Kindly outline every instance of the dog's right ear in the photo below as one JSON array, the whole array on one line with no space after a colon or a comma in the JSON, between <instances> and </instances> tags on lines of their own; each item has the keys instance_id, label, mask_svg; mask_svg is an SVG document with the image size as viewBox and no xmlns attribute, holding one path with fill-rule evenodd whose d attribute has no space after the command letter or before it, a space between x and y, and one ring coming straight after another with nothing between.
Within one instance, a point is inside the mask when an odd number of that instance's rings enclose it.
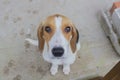
<instances>
[{"instance_id":1,"label":"dog's right ear","mask_svg":"<svg viewBox=\"0 0 120 80\"><path fill-rule=\"evenodd\" d=\"M44 45L45 41L43 37L44 33L43 35L43 25L44 27L43 22L39 25L37 33L38 39L38 45L40 46L38 46L41 53L42 53L44 49Z\"/></svg>"}]
</instances>

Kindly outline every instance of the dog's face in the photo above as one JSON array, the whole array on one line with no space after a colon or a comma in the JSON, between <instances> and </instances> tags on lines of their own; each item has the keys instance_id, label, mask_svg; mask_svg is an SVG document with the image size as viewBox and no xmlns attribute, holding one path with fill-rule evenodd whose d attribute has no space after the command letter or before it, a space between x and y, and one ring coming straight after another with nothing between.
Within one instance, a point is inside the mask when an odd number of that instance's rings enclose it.
<instances>
[{"instance_id":1,"label":"dog's face","mask_svg":"<svg viewBox=\"0 0 120 80\"><path fill-rule=\"evenodd\" d=\"M39 47L40 51L43 52L45 47L45 43L47 45L47 49L48 55L51 55L51 57L64 57L68 55L69 53L68 49L69 51L71 48L72 54L73 52L73 55L76 50L76 43L78 40L78 33L73 23L66 17L65 16L56 14L56 15L49 16L46 20L41 23L38 29L38 33Z\"/></svg>"}]
</instances>

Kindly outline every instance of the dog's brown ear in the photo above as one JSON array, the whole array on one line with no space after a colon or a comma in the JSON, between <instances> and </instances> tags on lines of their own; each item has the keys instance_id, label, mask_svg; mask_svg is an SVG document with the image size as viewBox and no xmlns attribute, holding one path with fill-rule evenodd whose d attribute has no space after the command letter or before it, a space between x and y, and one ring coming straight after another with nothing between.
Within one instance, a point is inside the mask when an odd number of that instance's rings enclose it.
<instances>
[{"instance_id":1,"label":"dog's brown ear","mask_svg":"<svg viewBox=\"0 0 120 80\"><path fill-rule=\"evenodd\" d=\"M77 42L78 44L79 35L78 31L75 27L75 25L72 29L72 37L70 41L70 44L72 52L75 53L77 47L76 46Z\"/></svg>"},{"instance_id":2,"label":"dog's brown ear","mask_svg":"<svg viewBox=\"0 0 120 80\"><path fill-rule=\"evenodd\" d=\"M40 46L38 46L41 53L43 52L44 48L44 44L45 42L43 36L43 23L41 23L38 28L37 34L38 38L38 45Z\"/></svg>"}]
</instances>

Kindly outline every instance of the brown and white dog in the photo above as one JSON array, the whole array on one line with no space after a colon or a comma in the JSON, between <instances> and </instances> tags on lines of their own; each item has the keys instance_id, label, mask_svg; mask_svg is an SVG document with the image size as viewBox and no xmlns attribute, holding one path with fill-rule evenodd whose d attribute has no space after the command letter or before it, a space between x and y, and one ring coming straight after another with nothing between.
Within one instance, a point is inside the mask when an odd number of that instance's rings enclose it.
<instances>
[{"instance_id":1,"label":"brown and white dog","mask_svg":"<svg viewBox=\"0 0 120 80\"><path fill-rule=\"evenodd\" d=\"M46 20L42 22L38 28L37 34L38 38L38 40L27 39L25 40L32 44L38 46L41 53L42 53L44 60L52 64L50 71L52 75L55 75L56 74L58 70L58 66L61 65L63 65L63 70L64 74L69 74L70 70L70 66L73 62L74 63L76 57L75 57L77 52L80 48L79 33L75 26L68 18L64 16L59 14L55 14L55 15L50 16L46 18Z\"/></svg>"}]
</instances>

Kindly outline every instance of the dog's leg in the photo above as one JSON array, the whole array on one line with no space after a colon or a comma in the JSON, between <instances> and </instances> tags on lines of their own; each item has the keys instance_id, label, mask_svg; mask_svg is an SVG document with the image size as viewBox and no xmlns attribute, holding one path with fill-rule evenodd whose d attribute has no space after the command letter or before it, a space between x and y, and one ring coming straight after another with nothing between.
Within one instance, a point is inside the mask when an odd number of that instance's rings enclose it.
<instances>
[{"instance_id":1,"label":"dog's leg","mask_svg":"<svg viewBox=\"0 0 120 80\"><path fill-rule=\"evenodd\" d=\"M50 71L52 75L55 75L58 71L58 65L56 64L52 64Z\"/></svg>"},{"instance_id":2,"label":"dog's leg","mask_svg":"<svg viewBox=\"0 0 120 80\"><path fill-rule=\"evenodd\" d=\"M70 71L70 64L63 64L63 71L65 75L68 75Z\"/></svg>"}]
</instances>

